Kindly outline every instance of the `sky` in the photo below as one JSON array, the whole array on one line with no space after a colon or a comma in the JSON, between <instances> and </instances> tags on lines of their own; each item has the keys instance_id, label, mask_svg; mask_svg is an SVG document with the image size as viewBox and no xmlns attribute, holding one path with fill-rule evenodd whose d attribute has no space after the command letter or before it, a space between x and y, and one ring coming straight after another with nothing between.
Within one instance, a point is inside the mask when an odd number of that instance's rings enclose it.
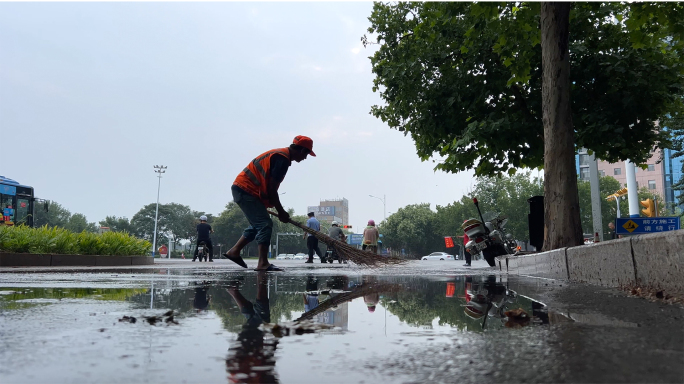
<instances>
[{"instance_id":1,"label":"sky","mask_svg":"<svg viewBox=\"0 0 684 384\"><path fill-rule=\"evenodd\" d=\"M197 211L219 214L232 199L230 187L238 173L256 156L268 150L288 146L296 134L312 137L316 156L292 165L280 188L282 204L301 214L324 198L348 198L351 226L361 229L368 219L383 220L383 202L368 195L385 196L387 216L408 204L431 203L433 208L458 200L474 186L473 171L451 174L433 170L435 164L418 159L413 141L369 114L371 106L382 103L378 93L372 92L371 47L364 48L360 40L368 28L372 2L322 3L0 3L0 141L4 155L0 163L0 174L35 188L36 197L57 201L73 213L84 213L94 223L110 215L132 217L141 207L156 201L158 182L153 166L159 164L169 167L161 180L160 203L182 203Z\"/></svg>"}]
</instances>

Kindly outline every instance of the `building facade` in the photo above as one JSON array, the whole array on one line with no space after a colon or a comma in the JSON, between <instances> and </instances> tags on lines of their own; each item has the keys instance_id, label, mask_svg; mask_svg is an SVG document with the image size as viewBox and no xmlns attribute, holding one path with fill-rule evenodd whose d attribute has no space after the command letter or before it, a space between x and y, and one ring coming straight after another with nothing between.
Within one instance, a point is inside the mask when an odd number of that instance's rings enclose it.
<instances>
[{"instance_id":1,"label":"building facade","mask_svg":"<svg viewBox=\"0 0 684 384\"><path fill-rule=\"evenodd\" d=\"M636 167L635 174L638 188L645 187L652 193L661 197L670 211L676 203L676 198L682 192L672 190L672 185L676 184L682 177L682 164L684 157L672 158L672 150L666 149L657 149L646 162L647 169ZM598 160L598 168L600 176L610 176L616 179L621 185L626 186L626 170L624 162L614 163ZM586 149L581 149L576 156L576 168L577 174L580 180L589 181L589 156ZM679 207L680 211L684 207Z\"/></svg>"},{"instance_id":2,"label":"building facade","mask_svg":"<svg viewBox=\"0 0 684 384\"><path fill-rule=\"evenodd\" d=\"M337 221L341 225L348 225L349 219L348 201L346 198L336 199L321 200L318 206L307 206L307 213L314 212L319 221L324 221L330 223L333 221Z\"/></svg>"},{"instance_id":3,"label":"building facade","mask_svg":"<svg viewBox=\"0 0 684 384\"><path fill-rule=\"evenodd\" d=\"M679 196L684 192L672 190L672 186L681 181L684 174L682 171L683 170L684 156L673 157L673 151L670 149L665 149L663 162L665 171L665 179L664 183L665 195L665 201L670 204L668 208L672 207L675 214L679 215L684 210L684 206L676 206Z\"/></svg>"}]
</instances>

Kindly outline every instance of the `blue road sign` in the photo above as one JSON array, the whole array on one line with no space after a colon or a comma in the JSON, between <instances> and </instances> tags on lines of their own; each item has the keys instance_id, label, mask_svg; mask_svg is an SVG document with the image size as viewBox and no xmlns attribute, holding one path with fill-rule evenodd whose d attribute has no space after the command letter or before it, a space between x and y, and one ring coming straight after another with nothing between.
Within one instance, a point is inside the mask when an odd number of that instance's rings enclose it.
<instances>
[{"instance_id":1,"label":"blue road sign","mask_svg":"<svg viewBox=\"0 0 684 384\"><path fill-rule=\"evenodd\" d=\"M348 238L349 242L347 242L351 245L361 245L363 241L363 234L350 234Z\"/></svg>"},{"instance_id":2,"label":"blue road sign","mask_svg":"<svg viewBox=\"0 0 684 384\"><path fill-rule=\"evenodd\" d=\"M647 217L639 218L617 218L615 223L616 227L616 233L620 235L628 235L654 233L678 230L680 229L680 217L657 217L653 218Z\"/></svg>"}]
</instances>

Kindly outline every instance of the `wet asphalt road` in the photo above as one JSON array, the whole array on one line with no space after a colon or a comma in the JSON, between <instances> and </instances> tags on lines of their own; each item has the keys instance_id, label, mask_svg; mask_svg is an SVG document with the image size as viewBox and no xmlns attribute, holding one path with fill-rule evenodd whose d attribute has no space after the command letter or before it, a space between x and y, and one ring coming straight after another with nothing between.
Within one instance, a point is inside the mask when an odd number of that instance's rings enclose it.
<instances>
[{"instance_id":1,"label":"wet asphalt road","mask_svg":"<svg viewBox=\"0 0 684 384\"><path fill-rule=\"evenodd\" d=\"M88 266L64 269L0 268L0 383L219 383L230 382L336 383L631 382L684 382L684 308L626 296L621 291L537 278L504 276L481 261L466 269L461 261L416 261L404 266L372 270L345 265L306 265L301 261L287 260L275 262L287 271L267 274L244 270L223 259L212 263L192 263L188 260L159 260L155 266L97 269Z\"/></svg>"}]
</instances>

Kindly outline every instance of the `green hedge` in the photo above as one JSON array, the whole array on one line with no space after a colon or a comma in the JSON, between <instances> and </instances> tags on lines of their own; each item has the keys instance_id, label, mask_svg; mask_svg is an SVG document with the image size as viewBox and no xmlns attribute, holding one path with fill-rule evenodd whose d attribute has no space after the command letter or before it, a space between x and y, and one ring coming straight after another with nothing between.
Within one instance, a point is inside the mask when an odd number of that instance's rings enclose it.
<instances>
[{"instance_id":1,"label":"green hedge","mask_svg":"<svg viewBox=\"0 0 684 384\"><path fill-rule=\"evenodd\" d=\"M106 232L101 235L88 232L75 233L65 229L56 227L46 227L32 228L25 226L0 226L0 252L43 254L71 254L94 255L117 255L121 256L148 255L151 249L151 245L148 241L138 239L126 233L116 232Z\"/></svg>"}]
</instances>

